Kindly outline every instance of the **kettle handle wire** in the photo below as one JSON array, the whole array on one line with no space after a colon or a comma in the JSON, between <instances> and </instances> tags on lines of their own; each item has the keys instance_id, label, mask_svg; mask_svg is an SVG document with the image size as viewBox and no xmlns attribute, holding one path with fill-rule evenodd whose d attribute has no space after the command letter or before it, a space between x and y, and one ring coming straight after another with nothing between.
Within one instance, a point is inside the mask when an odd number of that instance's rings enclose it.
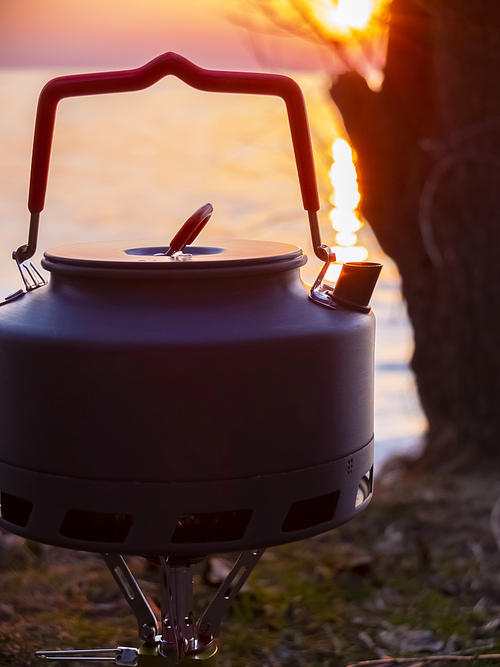
<instances>
[{"instance_id":1,"label":"kettle handle wire","mask_svg":"<svg viewBox=\"0 0 500 667\"><path fill-rule=\"evenodd\" d=\"M317 257L324 261L330 261L331 250L321 243L317 213L320 207L306 108L301 89L295 81L287 76L274 74L209 70L200 67L178 54L169 52L159 56L143 66L135 69L64 76L51 79L41 91L38 103L34 134L28 204L31 215L28 242L12 254L19 264L31 258L36 252L40 211L44 209L53 136L58 103L64 98L111 93L138 91L149 87L168 75L173 75L192 87L200 91L265 95L282 97L286 106L303 205L308 214L314 251Z\"/></svg>"}]
</instances>

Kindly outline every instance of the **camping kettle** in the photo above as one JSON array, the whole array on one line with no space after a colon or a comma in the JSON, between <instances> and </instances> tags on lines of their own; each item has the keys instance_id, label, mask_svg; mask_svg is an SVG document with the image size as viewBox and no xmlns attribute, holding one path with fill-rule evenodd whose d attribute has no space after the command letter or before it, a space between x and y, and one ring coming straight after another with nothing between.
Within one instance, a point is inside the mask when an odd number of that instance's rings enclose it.
<instances>
[{"instance_id":1,"label":"camping kettle","mask_svg":"<svg viewBox=\"0 0 500 667\"><path fill-rule=\"evenodd\" d=\"M213 71L200 68L177 54L167 53L138 69L53 78L40 94L35 129L29 199L31 216L28 242L13 253L25 286L0 302L0 527L47 544L104 553L195 555L275 545L323 532L348 520L364 508L372 493L373 439L373 365L375 320L368 303L381 267L371 262L346 264L334 288L324 283L325 272L335 255L320 240L317 214L319 203L305 106L299 86L290 78L279 75ZM200 244L194 239L212 211L208 204L194 214L177 244L155 239L78 244L46 250L41 264L51 277L47 282L32 260L37 244L39 217L44 205L57 103L61 98L145 89L167 75L174 75L191 86L204 91L274 95L285 100L304 207L308 213L315 254L324 261L324 267L311 290L300 279L300 268L307 260L301 248L280 242L234 241Z\"/></svg>"}]
</instances>

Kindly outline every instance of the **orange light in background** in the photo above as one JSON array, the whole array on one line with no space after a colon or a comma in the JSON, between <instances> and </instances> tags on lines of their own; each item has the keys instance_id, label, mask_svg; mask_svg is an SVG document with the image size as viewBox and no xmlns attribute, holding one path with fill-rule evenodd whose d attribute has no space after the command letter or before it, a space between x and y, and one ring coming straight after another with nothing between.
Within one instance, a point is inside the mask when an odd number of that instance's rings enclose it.
<instances>
[{"instance_id":1,"label":"orange light in background","mask_svg":"<svg viewBox=\"0 0 500 667\"><path fill-rule=\"evenodd\" d=\"M336 231L334 251L337 261L328 268L327 278L333 281L337 281L343 262L362 261L368 257L368 250L363 246L357 245L357 233L363 224L357 211L360 198L357 182L357 176L351 148L346 140L338 138L332 144L332 154L333 162L330 172L330 178L333 188L331 202L334 207L328 214L333 227ZM358 39L372 39L380 30L380 26L376 26L377 20L388 6L388 0L337 0L332 5L332 0L318 0L314 4L314 12L325 28L333 34L358 33ZM374 89L380 87L383 77L382 72L376 68L366 68L364 75L369 85Z\"/></svg>"},{"instance_id":2,"label":"orange light in background","mask_svg":"<svg viewBox=\"0 0 500 667\"><path fill-rule=\"evenodd\" d=\"M380 90L383 82L383 68L385 56L388 28L388 17L391 0L302 0L313 22L320 26L319 30L326 41L332 39L342 44L341 52L349 69L353 69L363 76L372 90Z\"/></svg>"},{"instance_id":3,"label":"orange light in background","mask_svg":"<svg viewBox=\"0 0 500 667\"><path fill-rule=\"evenodd\" d=\"M330 177L333 188L333 193L330 200L334 207L328 214L333 227L337 232L335 239L336 245L331 249L335 252L337 260L328 270L327 278L334 281L338 278L342 264L346 262L365 260L368 256L368 252L365 247L357 245L357 237L356 232L364 225L357 214L357 209L360 199L357 183L357 176L351 148L345 139L337 139L333 142L332 149L333 163L330 172Z\"/></svg>"},{"instance_id":4,"label":"orange light in background","mask_svg":"<svg viewBox=\"0 0 500 667\"><path fill-rule=\"evenodd\" d=\"M384 15L391 0L315 0L307 3L309 11L313 14L327 32L338 35L341 33L361 31L369 31L369 29L374 27L380 17Z\"/></svg>"},{"instance_id":5,"label":"orange light in background","mask_svg":"<svg viewBox=\"0 0 500 667\"><path fill-rule=\"evenodd\" d=\"M328 24L344 30L348 30L352 28L357 29L362 29L368 22L371 16L373 9L373 0L338 0L336 5L326 10L325 15L325 19Z\"/></svg>"}]
</instances>

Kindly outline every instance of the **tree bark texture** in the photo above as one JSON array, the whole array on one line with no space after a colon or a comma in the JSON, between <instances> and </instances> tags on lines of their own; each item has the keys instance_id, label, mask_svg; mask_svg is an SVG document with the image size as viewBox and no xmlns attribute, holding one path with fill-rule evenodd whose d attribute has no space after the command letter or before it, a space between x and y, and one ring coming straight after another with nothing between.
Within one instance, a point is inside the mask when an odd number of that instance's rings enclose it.
<instances>
[{"instance_id":1,"label":"tree bark texture","mask_svg":"<svg viewBox=\"0 0 500 667\"><path fill-rule=\"evenodd\" d=\"M415 349L412 364L422 406L430 424L422 454L416 465L422 469L500 471L500 18L499 0L393 0L384 84L380 92L372 92L361 77L352 72L341 76L332 86L331 95L342 114L352 144L356 152L362 211L386 253L395 260L402 278L402 289L414 331Z\"/></svg>"}]
</instances>

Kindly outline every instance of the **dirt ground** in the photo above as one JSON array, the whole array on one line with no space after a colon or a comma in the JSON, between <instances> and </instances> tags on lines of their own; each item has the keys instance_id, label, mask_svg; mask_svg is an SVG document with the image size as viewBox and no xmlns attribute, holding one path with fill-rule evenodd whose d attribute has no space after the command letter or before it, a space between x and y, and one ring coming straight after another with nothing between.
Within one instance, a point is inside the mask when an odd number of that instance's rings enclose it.
<instances>
[{"instance_id":1,"label":"dirt ground","mask_svg":"<svg viewBox=\"0 0 500 667\"><path fill-rule=\"evenodd\" d=\"M500 654L500 552L495 539L495 526L500 534L500 507L494 507L500 495L500 481L475 477L428 476L415 478L388 473L378 482L372 503L361 515L345 526L308 540L267 550L222 626L219 663L220 667L343 666L387 657L414 658L409 664L421 664L433 656L441 656L441 663L453 665L458 657L462 663L500 664L500 659L486 660L483 656ZM138 646L136 621L99 556L44 546L4 533L0 538L0 667L43 665L33 654L38 649ZM194 580L197 605L202 609L232 560L224 554L197 567ZM158 570L144 559L132 558L127 561L154 605L158 603Z\"/></svg>"}]
</instances>

